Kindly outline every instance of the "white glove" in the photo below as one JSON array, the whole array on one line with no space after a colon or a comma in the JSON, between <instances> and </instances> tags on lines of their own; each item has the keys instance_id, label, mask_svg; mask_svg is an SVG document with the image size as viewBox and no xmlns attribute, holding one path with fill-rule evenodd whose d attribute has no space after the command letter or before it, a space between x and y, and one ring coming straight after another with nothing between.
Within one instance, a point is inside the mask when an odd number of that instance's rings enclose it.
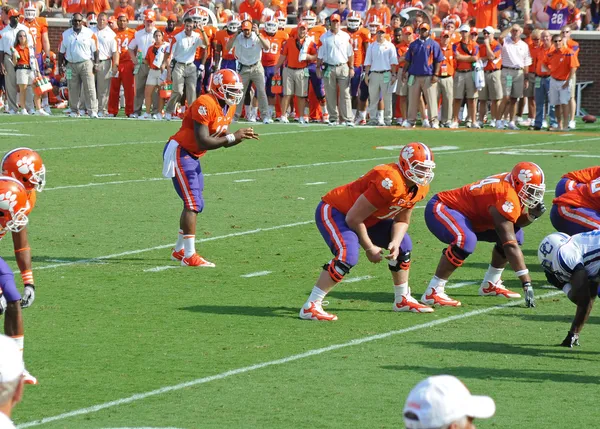
<instances>
[{"instance_id":1,"label":"white glove","mask_svg":"<svg viewBox=\"0 0 600 429\"><path fill-rule=\"evenodd\" d=\"M7 308L7 302L0 289L0 315L4 314L4 313Z\"/></svg>"},{"instance_id":2,"label":"white glove","mask_svg":"<svg viewBox=\"0 0 600 429\"><path fill-rule=\"evenodd\" d=\"M30 284L26 285L25 284L24 292L21 301L21 306L22 308L26 308L30 307L33 303L35 299L35 289L34 285L28 285Z\"/></svg>"},{"instance_id":3,"label":"white glove","mask_svg":"<svg viewBox=\"0 0 600 429\"><path fill-rule=\"evenodd\" d=\"M535 302L534 291L531 285L532 284L528 282L523 285L523 288L525 292L525 301L526 307L532 308L536 306Z\"/></svg>"}]
</instances>

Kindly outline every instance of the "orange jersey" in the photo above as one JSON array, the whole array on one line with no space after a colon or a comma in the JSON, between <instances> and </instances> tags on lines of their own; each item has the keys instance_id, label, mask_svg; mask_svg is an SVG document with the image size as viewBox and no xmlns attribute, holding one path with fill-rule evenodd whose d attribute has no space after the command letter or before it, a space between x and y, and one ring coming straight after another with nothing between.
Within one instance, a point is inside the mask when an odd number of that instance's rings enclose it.
<instances>
[{"instance_id":1,"label":"orange jersey","mask_svg":"<svg viewBox=\"0 0 600 429\"><path fill-rule=\"evenodd\" d=\"M314 38L314 42L317 46L317 48L321 46L321 42L320 40L323 35L327 32L327 30L324 26L320 25L318 25L308 30L307 34L308 36L312 36Z\"/></svg>"},{"instance_id":2,"label":"orange jersey","mask_svg":"<svg viewBox=\"0 0 600 429\"><path fill-rule=\"evenodd\" d=\"M498 6L501 0L478 0L474 6L475 10L476 26L478 28L484 28L487 26L491 26L496 28L498 21L497 16Z\"/></svg>"},{"instance_id":3,"label":"orange jersey","mask_svg":"<svg viewBox=\"0 0 600 429\"><path fill-rule=\"evenodd\" d=\"M125 14L128 18L128 20L134 20L135 18L135 12L132 6L128 5L126 7L122 8L121 6L117 6L114 10L113 16L117 17L122 14Z\"/></svg>"},{"instance_id":4,"label":"orange jersey","mask_svg":"<svg viewBox=\"0 0 600 429\"><path fill-rule=\"evenodd\" d=\"M591 167L571 172L568 173L562 176L562 178L567 178L574 181L578 183L589 183L594 180L600 178L600 166L594 166L596 167Z\"/></svg>"},{"instance_id":5,"label":"orange jersey","mask_svg":"<svg viewBox=\"0 0 600 429\"><path fill-rule=\"evenodd\" d=\"M111 5L109 4L108 0L87 0L86 5L86 11L87 13L92 12L96 14L97 15L102 12L104 12L111 9Z\"/></svg>"},{"instance_id":6,"label":"orange jersey","mask_svg":"<svg viewBox=\"0 0 600 429\"><path fill-rule=\"evenodd\" d=\"M475 232L490 230L495 228L492 216L489 211L490 207L495 207L501 215L514 224L522 213L522 206L517 194L510 182L510 173L501 173L464 186L460 188L442 192L438 194L439 200L449 207L462 213L471 223Z\"/></svg>"},{"instance_id":7,"label":"orange jersey","mask_svg":"<svg viewBox=\"0 0 600 429\"><path fill-rule=\"evenodd\" d=\"M158 8L162 11L162 15L167 15L170 13L174 12L176 3L172 0L165 0L163 1L157 1L156 4Z\"/></svg>"},{"instance_id":8,"label":"orange jersey","mask_svg":"<svg viewBox=\"0 0 600 429\"><path fill-rule=\"evenodd\" d=\"M553 78L560 81L564 81L568 79L571 69L579 67L579 62L574 52L569 47L564 47L558 50L556 49L549 51L543 61L544 66L550 70L550 73Z\"/></svg>"},{"instance_id":9,"label":"orange jersey","mask_svg":"<svg viewBox=\"0 0 600 429\"><path fill-rule=\"evenodd\" d=\"M350 35L350 42L352 46L354 54L354 66L358 67L363 65L366 52L365 44L368 44L370 39L370 33L366 28L362 27L356 31L352 32L347 29L343 29Z\"/></svg>"},{"instance_id":10,"label":"orange jersey","mask_svg":"<svg viewBox=\"0 0 600 429\"><path fill-rule=\"evenodd\" d=\"M165 42L169 43L169 45L171 45L176 34L177 34L177 30L175 29L171 32L170 33L166 31L166 28L163 33L163 38Z\"/></svg>"},{"instance_id":11,"label":"orange jersey","mask_svg":"<svg viewBox=\"0 0 600 429\"><path fill-rule=\"evenodd\" d=\"M400 60L400 58L404 57L406 53L408 50L410 43L408 43L403 41L395 45L399 62L398 67L401 68L405 65L405 61L404 60Z\"/></svg>"},{"instance_id":12,"label":"orange jersey","mask_svg":"<svg viewBox=\"0 0 600 429\"><path fill-rule=\"evenodd\" d=\"M204 155L206 151L198 148L195 137L194 124L196 123L207 126L211 137L217 137L225 135L232 120L236 110L235 106L228 106L222 108L217 98L211 94L204 94L197 98L186 111L180 130L174 135L170 139L177 141L179 145L185 149L194 156L199 157Z\"/></svg>"},{"instance_id":13,"label":"orange jersey","mask_svg":"<svg viewBox=\"0 0 600 429\"><path fill-rule=\"evenodd\" d=\"M127 28L121 31L117 29L116 34L117 48L120 55L120 63L128 61L133 61L129 53L128 45L133 39L135 35L135 31L131 29Z\"/></svg>"},{"instance_id":14,"label":"orange jersey","mask_svg":"<svg viewBox=\"0 0 600 429\"><path fill-rule=\"evenodd\" d=\"M491 61L487 59L487 46L483 43L479 45L479 54L480 58L483 62L487 61L487 64L485 64L484 69L486 71L492 71L501 69L502 62L501 57L502 46L495 40L490 43L490 47L494 55L497 62Z\"/></svg>"},{"instance_id":15,"label":"orange jersey","mask_svg":"<svg viewBox=\"0 0 600 429\"><path fill-rule=\"evenodd\" d=\"M48 33L48 26L46 18L36 18L30 21L26 20L21 23L29 28L30 33L34 41L35 53L37 54L42 52L42 35Z\"/></svg>"},{"instance_id":16,"label":"orange jersey","mask_svg":"<svg viewBox=\"0 0 600 429\"><path fill-rule=\"evenodd\" d=\"M86 1L84 0L64 0L62 4L65 9L67 13L72 14L79 13L83 13L84 7L85 9Z\"/></svg>"},{"instance_id":17,"label":"orange jersey","mask_svg":"<svg viewBox=\"0 0 600 429\"><path fill-rule=\"evenodd\" d=\"M416 203L424 199L429 190L429 186L415 186L409 189L406 185L403 174L396 163L378 165L363 176L352 182L334 189L327 193L322 200L346 215L350 209L362 194L377 210L363 221L366 227L370 227L385 219L393 219L400 211L412 209Z\"/></svg>"},{"instance_id":18,"label":"orange jersey","mask_svg":"<svg viewBox=\"0 0 600 429\"><path fill-rule=\"evenodd\" d=\"M537 67L538 55L539 51L542 50L542 44L539 42L537 42L537 46L535 46L533 41L529 40L531 41L527 44L529 48L532 61L532 63L529 67L529 71L530 73L534 73Z\"/></svg>"},{"instance_id":19,"label":"orange jersey","mask_svg":"<svg viewBox=\"0 0 600 429\"><path fill-rule=\"evenodd\" d=\"M238 8L239 10L239 14L248 13L253 21L260 21L263 13L264 7L263 3L259 0L256 0L252 7L247 0L240 3Z\"/></svg>"},{"instance_id":20,"label":"orange jersey","mask_svg":"<svg viewBox=\"0 0 600 429\"><path fill-rule=\"evenodd\" d=\"M588 208L596 211L600 211L600 177L582 186L579 186L572 190L565 193L559 197L553 200L553 204L579 208Z\"/></svg>"},{"instance_id":21,"label":"orange jersey","mask_svg":"<svg viewBox=\"0 0 600 429\"><path fill-rule=\"evenodd\" d=\"M479 58L479 47L475 41L470 40L465 44L469 52L464 51L462 47L461 41L453 45L454 55L458 54L466 56L469 55ZM472 70L472 61L458 60L455 57L455 67L457 71Z\"/></svg>"},{"instance_id":22,"label":"orange jersey","mask_svg":"<svg viewBox=\"0 0 600 429\"><path fill-rule=\"evenodd\" d=\"M372 7L366 12L365 21L367 23L371 22L372 17L376 17L381 24L385 26L389 25L391 20L391 13L390 9L386 5L382 5L379 9Z\"/></svg>"},{"instance_id":23,"label":"orange jersey","mask_svg":"<svg viewBox=\"0 0 600 429\"><path fill-rule=\"evenodd\" d=\"M445 59L440 64L440 76L443 77L450 76L454 76L455 72L455 61L453 47L449 44L446 48L440 47L442 53Z\"/></svg>"},{"instance_id":24,"label":"orange jersey","mask_svg":"<svg viewBox=\"0 0 600 429\"><path fill-rule=\"evenodd\" d=\"M261 30L261 35L267 40L269 44L269 48L263 50L261 61L262 65L265 67L275 66L277 63L282 52L284 42L290 37L286 33L282 31L278 31L273 35L269 35L263 30Z\"/></svg>"},{"instance_id":25,"label":"orange jersey","mask_svg":"<svg viewBox=\"0 0 600 429\"><path fill-rule=\"evenodd\" d=\"M24 46L18 45L14 48L15 50L19 56L16 65L29 66L30 64L30 52L31 52L28 46Z\"/></svg>"},{"instance_id":26,"label":"orange jersey","mask_svg":"<svg viewBox=\"0 0 600 429\"><path fill-rule=\"evenodd\" d=\"M207 59L212 57L212 48L217 30L214 26L207 25L203 27L208 40L207 48L201 47L197 48L196 52L195 59L198 60L202 59L206 48L207 54ZM195 30L198 34L202 37L200 30Z\"/></svg>"},{"instance_id":27,"label":"orange jersey","mask_svg":"<svg viewBox=\"0 0 600 429\"><path fill-rule=\"evenodd\" d=\"M542 77L547 77L551 75L547 67L545 66L543 61L549 52L555 48L551 46L548 49L542 46L536 52L537 57L535 61L535 75Z\"/></svg>"},{"instance_id":28,"label":"orange jersey","mask_svg":"<svg viewBox=\"0 0 600 429\"><path fill-rule=\"evenodd\" d=\"M229 40L237 35L237 33L230 34L225 28L216 32L215 37L215 45L221 46L221 58L225 60L236 60L235 54L235 50L233 47L229 52L224 51Z\"/></svg>"}]
</instances>

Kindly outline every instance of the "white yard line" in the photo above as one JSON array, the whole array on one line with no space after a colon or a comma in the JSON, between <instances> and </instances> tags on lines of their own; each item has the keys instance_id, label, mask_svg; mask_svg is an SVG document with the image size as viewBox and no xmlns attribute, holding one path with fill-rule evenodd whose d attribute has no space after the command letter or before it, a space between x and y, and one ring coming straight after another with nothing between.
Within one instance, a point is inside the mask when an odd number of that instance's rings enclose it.
<instances>
[{"instance_id":1,"label":"white yard line","mask_svg":"<svg viewBox=\"0 0 600 429\"><path fill-rule=\"evenodd\" d=\"M446 289L453 289L476 284L476 282L458 282L460 283L453 284L446 286Z\"/></svg>"},{"instance_id":2,"label":"white yard line","mask_svg":"<svg viewBox=\"0 0 600 429\"><path fill-rule=\"evenodd\" d=\"M235 180L232 182L236 183L240 183L251 182L256 181L256 179L238 179L240 180Z\"/></svg>"},{"instance_id":3,"label":"white yard line","mask_svg":"<svg viewBox=\"0 0 600 429\"><path fill-rule=\"evenodd\" d=\"M106 174L94 174L93 177L107 177L118 176L121 174L119 173L108 173Z\"/></svg>"},{"instance_id":4,"label":"white yard line","mask_svg":"<svg viewBox=\"0 0 600 429\"><path fill-rule=\"evenodd\" d=\"M499 310L524 304L524 300L515 300L505 304L480 309L435 320L401 329L356 339L340 344L335 344L325 347L311 350L279 359L230 370L222 373L193 380L186 382L132 395L128 397L65 413L25 423L16 427L20 429L37 426L78 416L85 415L113 407L131 403L152 397L215 381L269 367L286 364L326 353L383 339L429 328ZM563 294L563 291L555 291L538 296L537 300ZM302 323L312 323L310 322L298 322Z\"/></svg>"},{"instance_id":5,"label":"white yard line","mask_svg":"<svg viewBox=\"0 0 600 429\"><path fill-rule=\"evenodd\" d=\"M387 160L397 158L397 156L387 156L383 157L356 159L338 161L322 162L308 164L288 165L246 170L239 170L204 174L205 177L230 175L252 173L290 169L326 166L333 165L362 162ZM496 150L515 148L531 147L555 144L564 144L580 142L595 141L600 140L600 137L572 140L541 142L522 145L515 145L496 147L482 148L440 152L437 156L448 154L482 152ZM82 188L131 183L140 183L156 181L171 180L160 177L156 178L137 179L97 183L91 183L76 185L69 185L53 187L46 187L45 190L49 191L67 189Z\"/></svg>"},{"instance_id":6,"label":"white yard line","mask_svg":"<svg viewBox=\"0 0 600 429\"><path fill-rule=\"evenodd\" d=\"M319 185L325 184L328 182L308 182L310 183L306 183L304 184L308 186Z\"/></svg>"},{"instance_id":7,"label":"white yard line","mask_svg":"<svg viewBox=\"0 0 600 429\"><path fill-rule=\"evenodd\" d=\"M265 276L272 273L272 271L258 271L260 272L255 272L242 275L240 275L240 277L245 278L250 278L254 277Z\"/></svg>"},{"instance_id":8,"label":"white yard line","mask_svg":"<svg viewBox=\"0 0 600 429\"><path fill-rule=\"evenodd\" d=\"M180 268L180 266L172 265L168 265L170 266L160 266L149 269L146 269L142 271L144 272L158 272L170 269L173 269Z\"/></svg>"},{"instance_id":9,"label":"white yard line","mask_svg":"<svg viewBox=\"0 0 600 429\"><path fill-rule=\"evenodd\" d=\"M360 282L360 281L373 279L375 277L368 275L364 275L366 276L355 277L347 278L343 280L342 279L342 283L349 283Z\"/></svg>"},{"instance_id":10,"label":"white yard line","mask_svg":"<svg viewBox=\"0 0 600 429\"><path fill-rule=\"evenodd\" d=\"M10 132L4 132L0 130L0 136L20 136L18 137L25 136L33 136L30 134L26 134Z\"/></svg>"}]
</instances>

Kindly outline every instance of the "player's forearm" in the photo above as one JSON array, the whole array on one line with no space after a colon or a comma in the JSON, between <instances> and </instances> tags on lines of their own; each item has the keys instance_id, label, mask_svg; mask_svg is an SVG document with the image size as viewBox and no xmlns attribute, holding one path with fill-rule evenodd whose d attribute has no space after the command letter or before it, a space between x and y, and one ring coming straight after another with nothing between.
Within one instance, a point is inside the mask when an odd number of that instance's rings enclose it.
<instances>
[{"instance_id":1,"label":"player's forearm","mask_svg":"<svg viewBox=\"0 0 600 429\"><path fill-rule=\"evenodd\" d=\"M13 244L16 262L20 272L24 276L23 280L25 284L32 283L31 267L32 267L30 246L29 246L27 234L27 229L24 229L17 233L12 233Z\"/></svg>"},{"instance_id":2,"label":"player's forearm","mask_svg":"<svg viewBox=\"0 0 600 429\"><path fill-rule=\"evenodd\" d=\"M524 260L523 254L519 246L516 241L513 243L506 244L503 248L507 259L511 267L515 272L520 280L522 284L527 283L531 283L531 278Z\"/></svg>"},{"instance_id":3,"label":"player's forearm","mask_svg":"<svg viewBox=\"0 0 600 429\"><path fill-rule=\"evenodd\" d=\"M409 226L408 223L404 222L394 222L392 226L390 243L391 242L392 242L400 244L402 241L404 237L407 232Z\"/></svg>"},{"instance_id":4,"label":"player's forearm","mask_svg":"<svg viewBox=\"0 0 600 429\"><path fill-rule=\"evenodd\" d=\"M576 315L575 316L571 326L571 332L576 334L580 333L583 327L588 319L593 306L594 300L588 297L588 301L577 305Z\"/></svg>"}]
</instances>

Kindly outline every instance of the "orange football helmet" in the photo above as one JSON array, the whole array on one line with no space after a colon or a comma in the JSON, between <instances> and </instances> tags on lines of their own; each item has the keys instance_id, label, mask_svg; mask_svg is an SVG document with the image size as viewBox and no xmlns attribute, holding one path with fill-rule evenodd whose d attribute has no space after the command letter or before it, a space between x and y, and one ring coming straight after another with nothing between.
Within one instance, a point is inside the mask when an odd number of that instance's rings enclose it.
<instances>
[{"instance_id":1,"label":"orange football helmet","mask_svg":"<svg viewBox=\"0 0 600 429\"><path fill-rule=\"evenodd\" d=\"M435 164L433 154L427 145L420 142L411 142L402 148L400 152L399 160L398 164L404 176L409 180L419 185L427 185L433 180Z\"/></svg>"},{"instance_id":2,"label":"orange football helmet","mask_svg":"<svg viewBox=\"0 0 600 429\"><path fill-rule=\"evenodd\" d=\"M39 192L43 191L46 182L45 175L45 168L41 156L34 150L27 148L16 148L6 154L3 158L0 166L3 175L11 177L16 179L23 184L26 190L35 190Z\"/></svg>"},{"instance_id":3,"label":"orange football helmet","mask_svg":"<svg viewBox=\"0 0 600 429\"><path fill-rule=\"evenodd\" d=\"M13 178L5 176L0 176L0 231L5 230L13 232L20 232L28 223L28 215L30 211L30 207L27 192L21 182Z\"/></svg>"},{"instance_id":4,"label":"orange football helmet","mask_svg":"<svg viewBox=\"0 0 600 429\"><path fill-rule=\"evenodd\" d=\"M380 20L379 20L377 16L372 16L367 25L371 34L375 34L382 24Z\"/></svg>"},{"instance_id":5,"label":"orange football helmet","mask_svg":"<svg viewBox=\"0 0 600 429\"><path fill-rule=\"evenodd\" d=\"M238 105L242 100L244 96L244 87L241 78L237 72L229 69L222 69L212 74L210 88L210 92L220 99L226 102L228 105L233 106Z\"/></svg>"},{"instance_id":6,"label":"orange football helmet","mask_svg":"<svg viewBox=\"0 0 600 429\"><path fill-rule=\"evenodd\" d=\"M512 170L510 174L510 180L513 187L517 193L521 203L527 207L532 208L536 206L543 201L545 190L545 180L543 171L537 164L530 162L519 162Z\"/></svg>"},{"instance_id":7,"label":"orange football helmet","mask_svg":"<svg viewBox=\"0 0 600 429\"><path fill-rule=\"evenodd\" d=\"M231 33L237 32L239 30L241 23L240 18L237 14L233 14L228 18L226 26L227 30Z\"/></svg>"}]
</instances>

